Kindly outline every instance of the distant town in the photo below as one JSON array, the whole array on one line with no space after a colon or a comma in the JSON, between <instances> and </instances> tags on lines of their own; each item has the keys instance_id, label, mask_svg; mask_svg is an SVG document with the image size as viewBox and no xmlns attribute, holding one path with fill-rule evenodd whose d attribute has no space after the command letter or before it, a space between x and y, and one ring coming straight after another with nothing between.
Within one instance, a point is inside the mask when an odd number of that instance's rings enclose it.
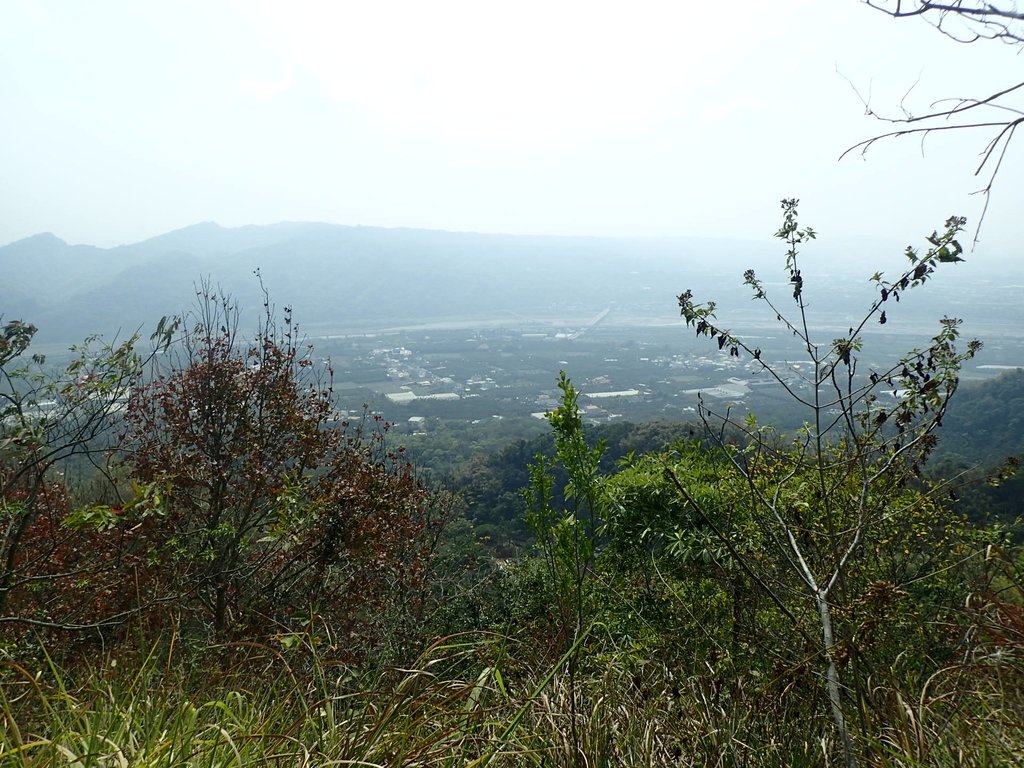
<instances>
[{"instance_id":1,"label":"distant town","mask_svg":"<svg viewBox=\"0 0 1024 768\"><path fill-rule=\"evenodd\" d=\"M563 327L406 329L327 336L311 339L320 357L331 360L338 406L346 415L359 415L365 406L408 433L421 433L440 423L455 421L475 423L490 419L541 418L558 404L557 374L564 369L579 389L584 416L592 423L662 419L685 420L696 417L699 395L713 410L731 409L734 414L749 410L784 427L800 422L799 412L775 380L766 374L761 363L746 356L738 357L696 338L680 323L630 327L602 326L600 319L580 328ZM803 390L810 367L787 337L752 336L792 389ZM906 335L867 333L861 370L883 366L922 342ZM988 378L1024 359L1024 338L998 338L995 351L964 371L964 378Z\"/></svg>"}]
</instances>

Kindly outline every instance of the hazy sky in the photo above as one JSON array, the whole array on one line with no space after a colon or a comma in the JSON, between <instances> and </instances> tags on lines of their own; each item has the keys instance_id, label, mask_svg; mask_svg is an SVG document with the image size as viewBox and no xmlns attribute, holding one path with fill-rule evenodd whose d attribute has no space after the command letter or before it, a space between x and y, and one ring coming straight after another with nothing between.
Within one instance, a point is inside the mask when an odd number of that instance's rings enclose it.
<instances>
[{"instance_id":1,"label":"hazy sky","mask_svg":"<svg viewBox=\"0 0 1024 768\"><path fill-rule=\"evenodd\" d=\"M867 157L837 161L842 149L885 128L868 117L844 76L860 87L877 110L896 114L901 96L920 79L906 103L918 114L940 96L981 96L1022 79L1024 58L1000 44L956 45L919 20L892 20L853 0L735 0L729 3L645 2L444 2L217 1L160 3L2 0L0 15L0 244L48 230L69 241L109 245L141 239L207 219L229 226L292 220L515 233L766 237L778 224L778 198L801 197L804 219L829 237L870 235L910 242L956 212L976 220L981 208L973 172L986 135L932 136L923 147L914 139L878 144ZM979 253L995 257L1017 249L1024 146L1011 147L993 200Z\"/></svg>"}]
</instances>

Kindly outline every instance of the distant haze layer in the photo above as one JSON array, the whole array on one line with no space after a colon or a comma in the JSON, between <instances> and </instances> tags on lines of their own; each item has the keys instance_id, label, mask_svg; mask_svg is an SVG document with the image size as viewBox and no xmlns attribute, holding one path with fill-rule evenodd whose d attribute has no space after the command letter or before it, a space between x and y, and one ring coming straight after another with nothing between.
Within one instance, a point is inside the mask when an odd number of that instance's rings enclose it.
<instances>
[{"instance_id":1,"label":"distant haze layer","mask_svg":"<svg viewBox=\"0 0 1024 768\"><path fill-rule=\"evenodd\" d=\"M677 318L674 296L690 287L708 299L746 301L750 292L742 290L742 271L751 266L785 295L784 248L780 243L698 238L647 239L517 236L294 223L228 229L206 222L138 243L109 249L69 244L50 234L37 235L0 248L0 312L7 319L21 318L40 327L38 342L71 343L91 333L110 335L150 330L162 315L179 314L194 304L196 285L205 278L234 296L247 313L256 313L264 302L253 270L259 269L274 304L293 307L297 321L310 334L456 321L520 325L614 309L607 322L643 318L671 322ZM903 265L899 247L857 247L843 251L843 244L816 242L808 245L804 272L821 274L830 285L870 289L865 279L876 269L897 270ZM880 262L866 266L865 253Z\"/></svg>"}]
</instances>

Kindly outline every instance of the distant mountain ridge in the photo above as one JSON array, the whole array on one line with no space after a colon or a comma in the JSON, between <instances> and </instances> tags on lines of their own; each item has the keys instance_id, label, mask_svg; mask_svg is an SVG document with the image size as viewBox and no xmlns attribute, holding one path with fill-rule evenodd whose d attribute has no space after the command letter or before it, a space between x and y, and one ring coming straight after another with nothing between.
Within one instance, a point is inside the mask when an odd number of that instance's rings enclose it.
<instances>
[{"instance_id":1,"label":"distant mountain ridge","mask_svg":"<svg viewBox=\"0 0 1024 768\"><path fill-rule=\"evenodd\" d=\"M775 252L769 244L709 239L649 239L519 236L296 223L226 228L208 221L135 243L109 248L70 244L47 232L0 247L0 311L6 318L22 318L40 327L39 341L74 342L89 333L123 333L152 327L162 315L181 312L192 304L195 284L205 276L238 298L243 307L257 309L263 303L252 271L259 268L275 303L291 305L303 326L336 329L432 322L455 317L521 317L597 311L614 302L643 312L645 306L674 317L674 293L727 271L737 280L744 265Z\"/></svg>"}]
</instances>

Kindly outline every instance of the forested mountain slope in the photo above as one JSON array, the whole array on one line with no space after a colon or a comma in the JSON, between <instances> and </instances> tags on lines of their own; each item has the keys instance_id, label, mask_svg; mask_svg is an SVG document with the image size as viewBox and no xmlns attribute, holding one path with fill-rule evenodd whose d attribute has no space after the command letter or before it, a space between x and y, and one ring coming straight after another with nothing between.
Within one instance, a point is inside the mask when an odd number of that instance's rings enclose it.
<instances>
[{"instance_id":1,"label":"forested mountain slope","mask_svg":"<svg viewBox=\"0 0 1024 768\"><path fill-rule=\"evenodd\" d=\"M258 268L275 302L292 307L307 330L323 327L332 333L374 324L381 326L427 323L454 317L500 319L516 324L525 317L604 307L611 301L627 307L653 305L672 316L672 290L703 274L697 283L714 284L716 270L753 264L769 252L764 244L724 239L681 238L671 239L514 236L425 230L342 226L316 223L290 223L229 229L205 222L141 242L107 249L69 244L51 234L39 235L0 247L0 268L6 276L0 294L6 316L28 319L40 328L38 340L76 342L84 329L104 334L152 326L161 315L181 312L193 299L193 284L207 275L252 312L262 305L262 296L251 272Z\"/></svg>"},{"instance_id":2,"label":"forested mountain slope","mask_svg":"<svg viewBox=\"0 0 1024 768\"><path fill-rule=\"evenodd\" d=\"M970 463L997 463L1009 455L1024 452L1024 369L1019 368L987 381L963 383L953 400L941 430L940 451L944 455L960 457Z\"/></svg>"},{"instance_id":3,"label":"forested mountain slope","mask_svg":"<svg viewBox=\"0 0 1024 768\"><path fill-rule=\"evenodd\" d=\"M955 493L959 509L978 519L993 518L1011 520L1024 512L1024 478L1018 475L1006 477L997 483L992 479L1008 456L1024 453L1024 370L1017 369L987 381L965 383L952 402L941 429L939 446L930 471L933 476L953 477L971 468ZM550 457L553 449L549 434L514 439L502 445L499 436L491 435L486 446L468 457L458 449L462 442L443 429L433 434L411 438L410 455L415 463L429 467L435 477L447 477L455 489L461 493L479 533L488 537L498 549L525 541L523 489L529 484L528 465L540 454ZM662 450L674 442L693 439L704 433L700 424L677 422L653 422L645 424L619 423L592 427L588 433L593 442L605 441L608 448L602 459L602 470L612 472L619 460L631 452L643 453ZM764 421L771 421L771 414L763 414Z\"/></svg>"}]
</instances>

